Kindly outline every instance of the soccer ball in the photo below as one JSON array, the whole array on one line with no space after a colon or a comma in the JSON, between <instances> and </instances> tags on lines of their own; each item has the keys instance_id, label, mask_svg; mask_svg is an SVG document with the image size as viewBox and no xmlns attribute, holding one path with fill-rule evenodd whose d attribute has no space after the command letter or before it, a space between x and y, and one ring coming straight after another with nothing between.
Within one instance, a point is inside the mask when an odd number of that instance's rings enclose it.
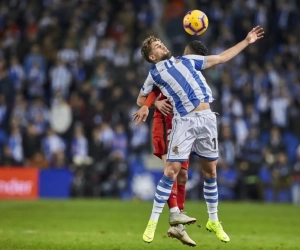
<instances>
[{"instance_id":1,"label":"soccer ball","mask_svg":"<svg viewBox=\"0 0 300 250\"><path fill-rule=\"evenodd\" d=\"M209 22L207 17L206 14L201 11L197 10L192 10L188 12L187 13L184 17L183 22L183 26L186 32L191 35L200 35L204 33L207 30Z\"/></svg>"}]
</instances>

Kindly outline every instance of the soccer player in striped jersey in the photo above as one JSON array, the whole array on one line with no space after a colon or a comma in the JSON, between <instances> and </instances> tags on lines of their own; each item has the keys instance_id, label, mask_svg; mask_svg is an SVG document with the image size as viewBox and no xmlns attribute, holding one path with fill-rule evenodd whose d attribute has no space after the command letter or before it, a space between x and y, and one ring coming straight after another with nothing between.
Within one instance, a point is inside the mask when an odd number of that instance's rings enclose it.
<instances>
[{"instance_id":1,"label":"soccer player in striped jersey","mask_svg":"<svg viewBox=\"0 0 300 250\"><path fill-rule=\"evenodd\" d=\"M151 215L143 236L143 240L149 243L153 241L159 217L167 200L170 196L173 184L182 166L182 162L187 161L188 157L191 152L200 157L200 162L204 179L204 195L208 210L209 217L206 227L208 231L212 231L216 233L217 238L224 242L229 242L230 238L225 232L218 218L218 195L216 179L216 168L218 156L217 125L216 116L210 109L210 104L213 100L210 89L200 71L218 64L224 63L230 60L243 50L250 44L262 38L264 32L262 28L258 26L250 31L245 39L231 48L218 55L204 56L194 55L190 55L174 58L169 51L160 40L154 37L149 37L143 42L142 49L142 54L145 60L155 64L155 68L151 70L142 88L139 96L148 96L154 88L159 88L172 104L174 116L170 142L167 155L167 164L163 175L157 186ZM139 115L134 116L138 123L146 118L145 114ZM187 224L184 220L178 224Z\"/></svg>"},{"instance_id":2,"label":"soccer player in striped jersey","mask_svg":"<svg viewBox=\"0 0 300 250\"><path fill-rule=\"evenodd\" d=\"M166 163L167 150L170 138L170 134L172 127L172 122L173 116L172 111L172 107L164 95L162 95L160 89L155 89L147 97L140 97L137 101L138 106L153 107L154 105L155 109L153 117L152 134L152 140L154 148L154 154L162 160L165 167ZM167 202L169 207L170 213L169 222L171 226L168 230L168 236L171 237L176 238L184 244L191 246L196 246L196 243L191 239L187 233L184 225L180 224L174 226L174 222L178 221L178 216L184 216L191 223L195 222L195 218L190 218L183 213L185 200L185 186L188 179L187 169L188 171L188 160L187 162L183 162L182 167L173 185L170 197ZM189 43L186 47L184 55L191 54L204 55L202 56L208 55L208 50L202 42L196 40Z\"/></svg>"}]
</instances>

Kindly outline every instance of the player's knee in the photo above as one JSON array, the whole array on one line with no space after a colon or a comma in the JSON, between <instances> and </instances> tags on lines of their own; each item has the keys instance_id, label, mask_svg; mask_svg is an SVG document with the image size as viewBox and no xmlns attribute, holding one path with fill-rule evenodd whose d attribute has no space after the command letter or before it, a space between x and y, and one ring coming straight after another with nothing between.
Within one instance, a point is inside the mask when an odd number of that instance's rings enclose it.
<instances>
[{"instance_id":1,"label":"player's knee","mask_svg":"<svg viewBox=\"0 0 300 250\"><path fill-rule=\"evenodd\" d=\"M216 178L217 176L217 172L215 168L205 168L207 169L203 169L203 174L204 178Z\"/></svg>"},{"instance_id":2,"label":"player's knee","mask_svg":"<svg viewBox=\"0 0 300 250\"><path fill-rule=\"evenodd\" d=\"M187 183L188 179L188 174L187 170L181 168L177 177L177 181L178 185L185 185Z\"/></svg>"},{"instance_id":3,"label":"player's knee","mask_svg":"<svg viewBox=\"0 0 300 250\"><path fill-rule=\"evenodd\" d=\"M165 171L164 172L164 173L168 178L172 178L175 179L177 176L180 168L180 164L176 162L167 162Z\"/></svg>"},{"instance_id":4,"label":"player's knee","mask_svg":"<svg viewBox=\"0 0 300 250\"><path fill-rule=\"evenodd\" d=\"M216 168L217 161L210 161L206 160L202 160L200 161L201 165L204 178L215 178L217 177L217 173Z\"/></svg>"}]
</instances>

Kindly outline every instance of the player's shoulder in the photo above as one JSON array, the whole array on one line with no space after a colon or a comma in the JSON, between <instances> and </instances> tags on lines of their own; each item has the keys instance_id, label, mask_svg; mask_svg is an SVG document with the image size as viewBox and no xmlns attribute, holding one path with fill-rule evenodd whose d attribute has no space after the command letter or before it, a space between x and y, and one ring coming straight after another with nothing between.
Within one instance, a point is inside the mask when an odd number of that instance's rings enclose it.
<instances>
[{"instance_id":1,"label":"player's shoulder","mask_svg":"<svg viewBox=\"0 0 300 250\"><path fill-rule=\"evenodd\" d=\"M157 75L159 74L157 67L153 67L149 72L148 77L152 77L152 78Z\"/></svg>"},{"instance_id":2,"label":"player's shoulder","mask_svg":"<svg viewBox=\"0 0 300 250\"><path fill-rule=\"evenodd\" d=\"M184 56L178 56L175 58L175 62L178 62L182 60L186 60L189 59Z\"/></svg>"},{"instance_id":3,"label":"player's shoulder","mask_svg":"<svg viewBox=\"0 0 300 250\"><path fill-rule=\"evenodd\" d=\"M177 63L183 61L187 61L200 60L204 60L204 57L203 56L195 55L182 55L184 56L179 56L175 58L175 63Z\"/></svg>"},{"instance_id":4,"label":"player's shoulder","mask_svg":"<svg viewBox=\"0 0 300 250\"><path fill-rule=\"evenodd\" d=\"M189 55L180 56L186 60L191 60L198 59L199 61L199 59L203 60L204 58L204 56L200 55L193 54L189 54Z\"/></svg>"}]
</instances>

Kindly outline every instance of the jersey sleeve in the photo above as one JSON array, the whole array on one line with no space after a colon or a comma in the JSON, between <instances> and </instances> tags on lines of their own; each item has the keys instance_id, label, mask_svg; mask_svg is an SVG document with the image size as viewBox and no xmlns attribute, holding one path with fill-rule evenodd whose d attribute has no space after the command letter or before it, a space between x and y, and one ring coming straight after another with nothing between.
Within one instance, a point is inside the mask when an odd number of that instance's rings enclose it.
<instances>
[{"instance_id":1,"label":"jersey sleeve","mask_svg":"<svg viewBox=\"0 0 300 250\"><path fill-rule=\"evenodd\" d=\"M196 55L187 55L183 57L186 58L194 62L195 68L197 70L204 70L206 65L206 60L207 60L206 56Z\"/></svg>"},{"instance_id":2,"label":"jersey sleeve","mask_svg":"<svg viewBox=\"0 0 300 250\"><path fill-rule=\"evenodd\" d=\"M143 96L148 96L153 90L157 88L154 84L155 83L150 73L149 73L147 78L144 83L143 87L141 88L141 92Z\"/></svg>"},{"instance_id":3,"label":"jersey sleeve","mask_svg":"<svg viewBox=\"0 0 300 250\"><path fill-rule=\"evenodd\" d=\"M155 99L159 96L160 92L160 89L156 88L147 96L147 97L143 105L147 106L148 107L149 107L154 103Z\"/></svg>"}]
</instances>

